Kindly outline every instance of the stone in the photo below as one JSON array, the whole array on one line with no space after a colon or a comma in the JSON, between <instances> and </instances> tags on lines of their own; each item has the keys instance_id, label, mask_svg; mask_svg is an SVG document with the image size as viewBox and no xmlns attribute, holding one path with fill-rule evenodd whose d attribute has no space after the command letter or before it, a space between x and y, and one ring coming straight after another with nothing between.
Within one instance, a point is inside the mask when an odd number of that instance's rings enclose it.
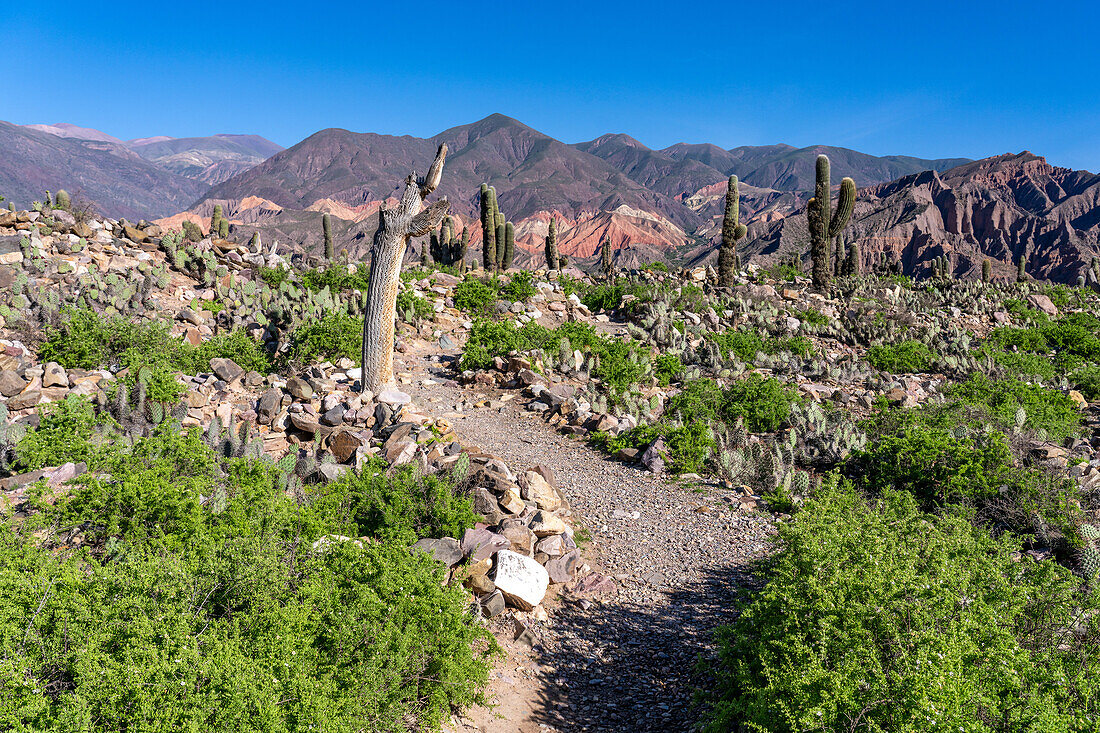
<instances>
[{"instance_id":1,"label":"stone","mask_svg":"<svg viewBox=\"0 0 1100 733\"><path fill-rule=\"evenodd\" d=\"M663 439L658 439L643 452L641 459L642 464L652 473L659 474L663 473L665 466L664 456L668 451Z\"/></svg>"},{"instance_id":2,"label":"stone","mask_svg":"<svg viewBox=\"0 0 1100 733\"><path fill-rule=\"evenodd\" d=\"M333 463L322 463L319 467L319 471L324 478L328 481L335 481L351 470L351 466Z\"/></svg>"},{"instance_id":3,"label":"stone","mask_svg":"<svg viewBox=\"0 0 1100 733\"><path fill-rule=\"evenodd\" d=\"M456 348L456 344L454 342L447 334L442 334L439 340L439 346L443 349L448 350Z\"/></svg>"},{"instance_id":4,"label":"stone","mask_svg":"<svg viewBox=\"0 0 1100 733\"><path fill-rule=\"evenodd\" d=\"M514 487L508 487L502 494L499 501L500 506L506 511L512 514L520 514L528 507Z\"/></svg>"},{"instance_id":5,"label":"stone","mask_svg":"<svg viewBox=\"0 0 1100 733\"><path fill-rule=\"evenodd\" d=\"M256 410L258 422L263 425L269 425L273 422L280 412L283 396L283 392L276 388L270 388L263 393L257 402Z\"/></svg>"},{"instance_id":6,"label":"stone","mask_svg":"<svg viewBox=\"0 0 1100 733\"><path fill-rule=\"evenodd\" d=\"M322 425L333 427L339 426L343 423L343 419L348 409L343 404L338 404L328 410L321 416L320 421Z\"/></svg>"},{"instance_id":7,"label":"stone","mask_svg":"<svg viewBox=\"0 0 1100 733\"><path fill-rule=\"evenodd\" d=\"M490 557L500 551L505 550L510 546L509 540L504 536L483 528L472 528L466 530L461 541L461 548L464 556L472 562L478 562Z\"/></svg>"},{"instance_id":8,"label":"stone","mask_svg":"<svg viewBox=\"0 0 1100 733\"><path fill-rule=\"evenodd\" d=\"M540 538L556 534L561 534L568 531L564 521L557 515L547 511L538 511L532 518L530 526L532 531Z\"/></svg>"},{"instance_id":9,"label":"stone","mask_svg":"<svg viewBox=\"0 0 1100 733\"><path fill-rule=\"evenodd\" d=\"M124 237L135 243L142 243L146 238L145 233L132 226L126 225L122 227Z\"/></svg>"},{"instance_id":10,"label":"stone","mask_svg":"<svg viewBox=\"0 0 1100 733\"><path fill-rule=\"evenodd\" d=\"M7 406L9 410L18 410L27 409L38 405L41 399L41 391L37 389L27 389L19 394L8 399Z\"/></svg>"},{"instance_id":11,"label":"stone","mask_svg":"<svg viewBox=\"0 0 1100 733\"><path fill-rule=\"evenodd\" d=\"M1052 302L1049 297L1040 293L1030 293L1027 299L1028 304L1049 316L1056 316L1059 312L1058 308Z\"/></svg>"},{"instance_id":12,"label":"stone","mask_svg":"<svg viewBox=\"0 0 1100 733\"><path fill-rule=\"evenodd\" d=\"M315 419L304 413L297 413L290 416L291 422L294 427L306 433L315 434L320 431L320 425Z\"/></svg>"},{"instance_id":13,"label":"stone","mask_svg":"<svg viewBox=\"0 0 1100 733\"><path fill-rule=\"evenodd\" d=\"M298 377L291 377L287 382L286 389L294 399L303 401L310 400L313 395L313 389L305 380Z\"/></svg>"},{"instance_id":14,"label":"stone","mask_svg":"<svg viewBox=\"0 0 1100 733\"><path fill-rule=\"evenodd\" d=\"M69 381L65 369L55 362L50 362L45 365L42 380L42 384L44 388L57 387L69 387Z\"/></svg>"},{"instance_id":15,"label":"stone","mask_svg":"<svg viewBox=\"0 0 1100 733\"><path fill-rule=\"evenodd\" d=\"M536 537L533 532L525 526L514 526L502 529L500 534L507 539L510 543L509 549L527 556L532 556Z\"/></svg>"},{"instance_id":16,"label":"stone","mask_svg":"<svg viewBox=\"0 0 1100 733\"><path fill-rule=\"evenodd\" d=\"M580 556L578 550L571 550L558 557L554 558L547 562L545 567L552 583L559 584L565 583L571 580L576 573L580 563Z\"/></svg>"},{"instance_id":17,"label":"stone","mask_svg":"<svg viewBox=\"0 0 1100 733\"><path fill-rule=\"evenodd\" d=\"M68 462L53 470L49 478L48 483L49 487L57 487L87 472L87 464L83 462L76 463Z\"/></svg>"},{"instance_id":18,"label":"stone","mask_svg":"<svg viewBox=\"0 0 1100 733\"><path fill-rule=\"evenodd\" d=\"M396 389L391 389L382 390L375 398L376 402L388 405L392 407L396 407L405 405L411 402L411 397L407 394Z\"/></svg>"},{"instance_id":19,"label":"stone","mask_svg":"<svg viewBox=\"0 0 1100 733\"><path fill-rule=\"evenodd\" d=\"M523 611L529 611L540 604L545 596L550 580L548 572L534 559L509 550L502 550L497 553L495 574L493 580L508 604Z\"/></svg>"},{"instance_id":20,"label":"stone","mask_svg":"<svg viewBox=\"0 0 1100 733\"><path fill-rule=\"evenodd\" d=\"M19 394L27 386L27 382L15 371L10 369L4 369L0 374L0 395L7 397L12 397Z\"/></svg>"},{"instance_id":21,"label":"stone","mask_svg":"<svg viewBox=\"0 0 1100 733\"><path fill-rule=\"evenodd\" d=\"M24 258L21 250L16 250L10 252L0 253L0 265L14 265L22 263Z\"/></svg>"},{"instance_id":22,"label":"stone","mask_svg":"<svg viewBox=\"0 0 1100 733\"><path fill-rule=\"evenodd\" d=\"M1075 404L1080 411L1088 408L1088 402L1078 390L1071 390L1068 392L1068 396Z\"/></svg>"},{"instance_id":23,"label":"stone","mask_svg":"<svg viewBox=\"0 0 1100 733\"><path fill-rule=\"evenodd\" d=\"M341 463L347 463L365 443L360 437L347 430L341 430L329 439L328 448L335 458Z\"/></svg>"},{"instance_id":24,"label":"stone","mask_svg":"<svg viewBox=\"0 0 1100 733\"><path fill-rule=\"evenodd\" d=\"M545 479L542 475L534 471L527 471L521 479L521 485L524 490L523 494L524 498L535 503L538 508L552 511L558 509L562 504L559 494Z\"/></svg>"},{"instance_id":25,"label":"stone","mask_svg":"<svg viewBox=\"0 0 1100 733\"><path fill-rule=\"evenodd\" d=\"M232 383L244 374L244 370L233 361L227 358L212 358L210 361L211 368L216 376L227 383Z\"/></svg>"},{"instance_id":26,"label":"stone","mask_svg":"<svg viewBox=\"0 0 1100 733\"><path fill-rule=\"evenodd\" d=\"M414 441L404 440L390 444L383 448L382 455L389 465L394 466L404 465L411 462L415 456L418 446Z\"/></svg>"},{"instance_id":27,"label":"stone","mask_svg":"<svg viewBox=\"0 0 1100 733\"><path fill-rule=\"evenodd\" d=\"M464 581L464 585L477 595L484 595L494 592L496 589L495 583L485 574L469 575Z\"/></svg>"},{"instance_id":28,"label":"stone","mask_svg":"<svg viewBox=\"0 0 1100 733\"><path fill-rule=\"evenodd\" d=\"M481 607L483 615L488 618L492 618L498 616L506 610L506 603L503 594L498 589L481 599Z\"/></svg>"},{"instance_id":29,"label":"stone","mask_svg":"<svg viewBox=\"0 0 1100 733\"><path fill-rule=\"evenodd\" d=\"M513 619L513 640L519 644L530 647L534 646L535 640L533 632L524 622L519 619Z\"/></svg>"},{"instance_id":30,"label":"stone","mask_svg":"<svg viewBox=\"0 0 1100 733\"><path fill-rule=\"evenodd\" d=\"M565 549L564 535L551 535L538 541L535 549L537 553L542 553L552 558L562 555Z\"/></svg>"},{"instance_id":31,"label":"stone","mask_svg":"<svg viewBox=\"0 0 1100 733\"><path fill-rule=\"evenodd\" d=\"M460 562L464 557L458 540L450 537L445 537L440 539L423 538L413 545L414 549L428 553L448 567L452 567Z\"/></svg>"}]
</instances>

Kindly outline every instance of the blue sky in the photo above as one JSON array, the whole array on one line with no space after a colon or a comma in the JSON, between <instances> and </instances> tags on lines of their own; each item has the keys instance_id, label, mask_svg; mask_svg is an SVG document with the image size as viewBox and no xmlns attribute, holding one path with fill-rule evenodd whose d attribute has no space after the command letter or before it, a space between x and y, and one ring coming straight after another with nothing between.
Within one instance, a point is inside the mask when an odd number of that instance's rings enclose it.
<instances>
[{"instance_id":1,"label":"blue sky","mask_svg":"<svg viewBox=\"0 0 1100 733\"><path fill-rule=\"evenodd\" d=\"M627 132L655 149L679 142L711 142L725 147L773 143L842 145L878 155L906 154L924 157L977 157L1029 149L1056 164L1100 172L1100 10L1094 2L824 2L680 3L621 2L307 3L146 2L17 3L0 13L0 119L16 122L67 122L97 128L121 138L254 132L288 146L324 127L423 136L501 111L565 142L581 142L607 132Z\"/></svg>"}]
</instances>

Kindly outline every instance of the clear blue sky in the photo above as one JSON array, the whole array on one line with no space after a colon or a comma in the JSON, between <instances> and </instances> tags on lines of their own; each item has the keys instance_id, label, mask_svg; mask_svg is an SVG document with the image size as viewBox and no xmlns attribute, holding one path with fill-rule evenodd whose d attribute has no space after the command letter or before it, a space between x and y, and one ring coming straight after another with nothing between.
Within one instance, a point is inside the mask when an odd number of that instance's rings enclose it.
<instances>
[{"instance_id":1,"label":"clear blue sky","mask_svg":"<svg viewBox=\"0 0 1100 733\"><path fill-rule=\"evenodd\" d=\"M216 132L254 132L288 146L324 127L423 136L500 111L566 142L581 142L607 132L627 132L655 149L680 141L736 145L773 143L842 145L875 154L978 157L1028 149L1059 165L1100 171L1100 11L1095 3L1073 2L730 2L600 2L326 3L86 2L7 3L0 14L0 119L16 122L71 122L122 137L209 135Z\"/></svg>"}]
</instances>

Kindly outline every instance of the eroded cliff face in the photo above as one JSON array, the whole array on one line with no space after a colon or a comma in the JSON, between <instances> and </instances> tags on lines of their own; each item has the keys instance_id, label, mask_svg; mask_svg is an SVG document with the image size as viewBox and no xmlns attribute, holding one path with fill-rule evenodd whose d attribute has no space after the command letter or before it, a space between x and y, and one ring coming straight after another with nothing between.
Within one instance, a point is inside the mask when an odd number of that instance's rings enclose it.
<instances>
[{"instance_id":1,"label":"eroded cliff face","mask_svg":"<svg viewBox=\"0 0 1100 733\"><path fill-rule=\"evenodd\" d=\"M852 220L845 232L847 242L858 241L867 264L883 256L901 261L907 274L928 275L931 259L946 255L957 277L979 277L983 260L992 260L994 277L1015 278L1015 261L1023 255L1030 276L1072 283L1100 251L1100 175L1052 166L1040 157L1027 152L975 161L942 173L928 171L860 190ZM750 234L742 248L748 255L767 258L787 257L806 248L805 205L775 220L750 222ZM709 235L710 244L693 249L689 258L696 263L714 258L713 246L719 233Z\"/></svg>"}]
</instances>

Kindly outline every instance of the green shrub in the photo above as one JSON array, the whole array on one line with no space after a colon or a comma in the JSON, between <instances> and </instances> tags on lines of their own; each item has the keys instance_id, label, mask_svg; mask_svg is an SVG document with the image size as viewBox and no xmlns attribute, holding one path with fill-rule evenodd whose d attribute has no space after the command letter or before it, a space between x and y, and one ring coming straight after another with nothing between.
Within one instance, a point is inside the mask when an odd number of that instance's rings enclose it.
<instances>
[{"instance_id":1,"label":"green shrub","mask_svg":"<svg viewBox=\"0 0 1100 733\"><path fill-rule=\"evenodd\" d=\"M642 425L625 432L617 437L604 434L594 434L592 438L593 444L605 451L613 454L624 448L634 448L642 452L659 438L663 439L667 448L668 468L672 473L698 472L702 470L716 447L714 436L705 423L696 421L682 425L674 425L666 421L650 425Z\"/></svg>"},{"instance_id":2,"label":"green shrub","mask_svg":"<svg viewBox=\"0 0 1100 733\"><path fill-rule=\"evenodd\" d=\"M733 731L849 731L857 720L862 729L880 731L1071 731L1092 729L1100 702L1100 655L1096 598L1083 597L1078 580L1057 564L1013 557L1023 549L1011 533L994 540L958 510L930 516L919 511L911 494L889 491L869 504L851 488L825 489L806 503L795 521L779 525L778 552L762 569L766 586L751 597L735 623L718 631L719 655L714 671L718 687L706 730L710 733Z\"/></svg>"},{"instance_id":3,"label":"green shrub","mask_svg":"<svg viewBox=\"0 0 1100 733\"><path fill-rule=\"evenodd\" d=\"M434 309L432 303L408 289L403 289L398 293L395 306L396 312L407 321L413 321L429 319L434 315Z\"/></svg>"},{"instance_id":4,"label":"green shrub","mask_svg":"<svg viewBox=\"0 0 1100 733\"><path fill-rule=\"evenodd\" d=\"M258 271L259 278L271 288L277 288L288 279L290 273L290 269L279 267L272 268L264 267L260 267Z\"/></svg>"},{"instance_id":5,"label":"green shrub","mask_svg":"<svg viewBox=\"0 0 1100 733\"><path fill-rule=\"evenodd\" d=\"M299 277L302 283L309 289L315 292L319 291L327 287L334 294L344 290L358 290L366 293L369 281L369 267L365 264L359 264L350 271L347 265L333 263L319 269L314 269L302 272Z\"/></svg>"},{"instance_id":6,"label":"green shrub","mask_svg":"<svg viewBox=\"0 0 1100 733\"><path fill-rule=\"evenodd\" d=\"M660 386L667 386L673 381L677 380L683 372L684 366L679 356L675 354L660 354L654 361L654 370Z\"/></svg>"},{"instance_id":7,"label":"green shrub","mask_svg":"<svg viewBox=\"0 0 1100 733\"><path fill-rule=\"evenodd\" d=\"M981 373L971 373L964 381L953 384L945 390L945 394L967 405L979 406L987 409L1001 426L1011 426L1015 423L1017 411L1022 408L1026 414L1025 427L1046 432L1049 437L1058 440L1079 434L1081 427L1081 415L1075 403L1068 396L1060 391L1022 382L1016 379L993 380Z\"/></svg>"},{"instance_id":8,"label":"green shrub","mask_svg":"<svg viewBox=\"0 0 1100 733\"><path fill-rule=\"evenodd\" d=\"M732 354L742 361L750 363L754 362L758 353L773 355L783 352L789 352L805 358L813 351L812 343L807 337L776 338L753 331L738 331L728 330L721 333L708 334L707 338L713 341L724 355Z\"/></svg>"},{"instance_id":9,"label":"green shrub","mask_svg":"<svg viewBox=\"0 0 1100 733\"><path fill-rule=\"evenodd\" d=\"M911 373L926 372L931 368L934 355L928 347L923 342L912 340L907 340L891 345L878 345L872 346L866 351L865 359L871 366L881 371L896 373Z\"/></svg>"},{"instance_id":10,"label":"green shrub","mask_svg":"<svg viewBox=\"0 0 1100 733\"><path fill-rule=\"evenodd\" d=\"M533 274L529 271L521 271L516 273L512 276L507 284L500 288L500 295L505 299L515 302L525 302L538 293L537 289L533 283Z\"/></svg>"},{"instance_id":11,"label":"green shrub","mask_svg":"<svg viewBox=\"0 0 1100 733\"><path fill-rule=\"evenodd\" d=\"M1043 545L1057 544L1059 536L1073 542L1079 517L1080 498L1076 484L1062 476L1019 466L1005 433L996 428L997 420L980 404L976 409L962 402L951 402L942 406L927 406L922 411L886 409L867 427L871 440L866 449L853 452L841 469L859 488L873 492L892 490L911 492L926 511L951 502L975 507L982 523L1022 534L1038 533L1040 525L1050 527L1040 539ZM1001 430L1011 430L1010 424Z\"/></svg>"},{"instance_id":12,"label":"green shrub","mask_svg":"<svg viewBox=\"0 0 1100 733\"><path fill-rule=\"evenodd\" d=\"M290 353L291 358L306 365L319 360L331 360L341 357L357 360L361 357L363 325L361 318L339 313L331 313L320 318L308 321L297 327L292 333Z\"/></svg>"},{"instance_id":13,"label":"green shrub","mask_svg":"<svg viewBox=\"0 0 1100 733\"><path fill-rule=\"evenodd\" d=\"M753 432L771 432L780 428L789 418L792 404L803 402L796 389L784 385L773 377L765 378L756 373L751 373L746 379L735 382L725 390L721 407L721 417L727 423L732 424L739 418L743 420L747 428Z\"/></svg>"},{"instance_id":14,"label":"green shrub","mask_svg":"<svg viewBox=\"0 0 1100 733\"><path fill-rule=\"evenodd\" d=\"M829 322L829 318L819 311L812 308L795 312L795 317L804 323L816 326L821 326L825 325Z\"/></svg>"},{"instance_id":15,"label":"green shrub","mask_svg":"<svg viewBox=\"0 0 1100 733\"><path fill-rule=\"evenodd\" d=\"M486 316L492 314L497 298L496 289L475 278L469 277L456 286L453 292L455 307L470 314Z\"/></svg>"},{"instance_id":16,"label":"green shrub","mask_svg":"<svg viewBox=\"0 0 1100 733\"><path fill-rule=\"evenodd\" d=\"M270 358L260 345L243 331L216 336L194 347L169 334L169 324L162 322L133 322L121 317L108 319L88 310L72 310L67 312L61 325L46 327L46 338L39 349L40 361L55 361L67 368L98 369L116 363L122 367L137 368L143 365L154 365L191 374L210 370L210 359L217 357L231 359L244 369L267 373L271 367Z\"/></svg>"},{"instance_id":17,"label":"green shrub","mask_svg":"<svg viewBox=\"0 0 1100 733\"><path fill-rule=\"evenodd\" d=\"M380 461L369 464L366 473L294 499L280 488L274 465L237 459L218 464L195 430L183 436L163 428L127 453L113 452L101 474L82 477L68 499L44 508L38 522L0 524L0 687L5 690L0 728L19 731L307 730L402 732L439 729L455 708L482 700L492 640L469 611L466 593L456 584L445 584L445 569L429 555L407 549L418 531L460 531L473 520L468 500L459 500L441 479L418 479L410 471L387 477ZM93 543L78 553L58 551L50 544L79 527ZM351 537L314 550L317 540L333 534Z\"/></svg>"},{"instance_id":18,"label":"green shrub","mask_svg":"<svg viewBox=\"0 0 1100 733\"><path fill-rule=\"evenodd\" d=\"M75 396L68 396L62 401L39 407L40 425L28 431L16 446L16 455L22 468L32 470L50 466L58 466L67 462L85 462L95 465L106 448L94 439L96 426L103 423L96 415L92 404L86 399Z\"/></svg>"}]
</instances>

